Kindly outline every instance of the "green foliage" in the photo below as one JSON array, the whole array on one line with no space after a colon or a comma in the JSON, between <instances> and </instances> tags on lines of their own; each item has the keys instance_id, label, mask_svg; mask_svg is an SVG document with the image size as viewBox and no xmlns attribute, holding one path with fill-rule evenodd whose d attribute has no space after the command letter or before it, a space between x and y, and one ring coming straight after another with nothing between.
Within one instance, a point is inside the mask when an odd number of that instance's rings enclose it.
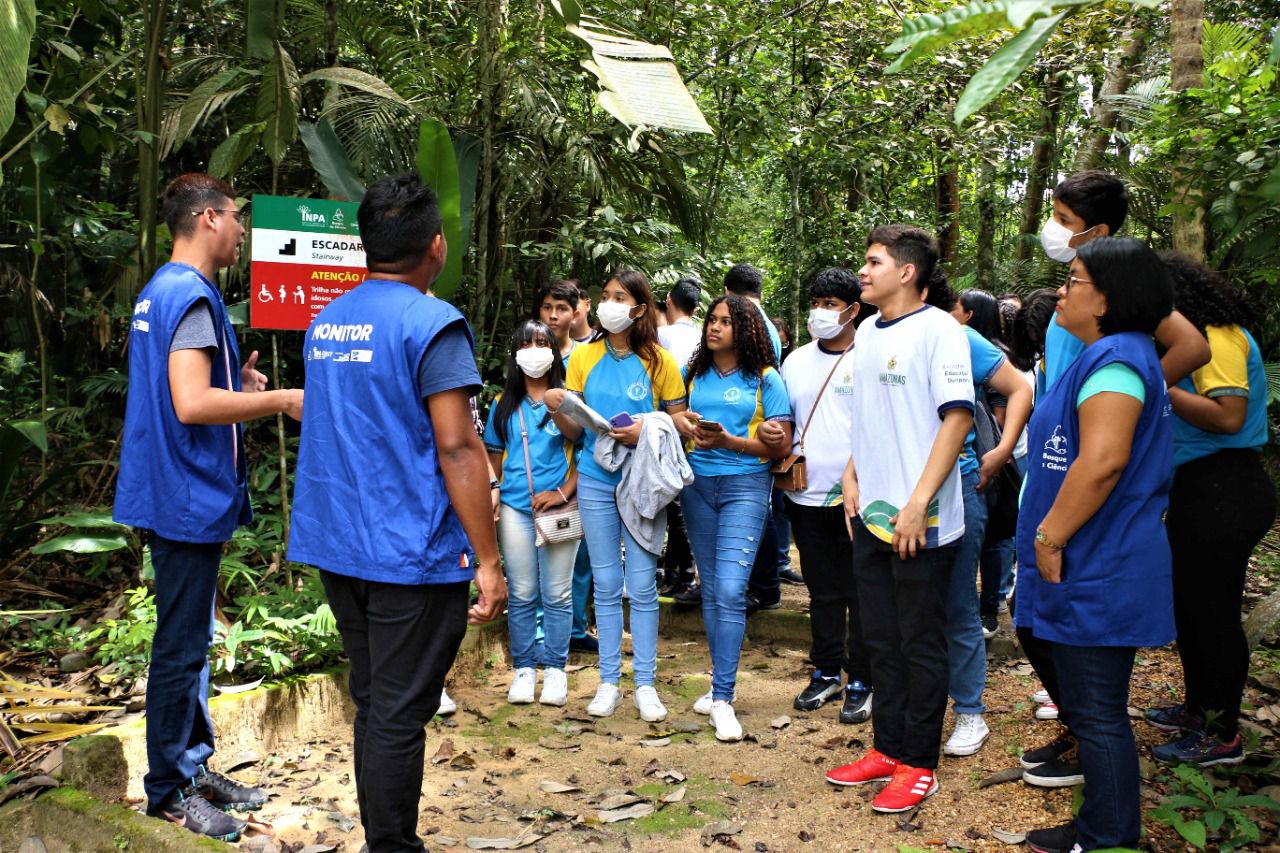
<instances>
[{"instance_id":1,"label":"green foliage","mask_svg":"<svg viewBox=\"0 0 1280 853\"><path fill-rule=\"evenodd\" d=\"M1173 769L1174 779L1170 787L1171 793L1148 816L1171 827L1188 843L1199 850L1205 849L1211 837L1215 840L1221 851L1237 850L1258 843L1261 835L1258 823L1243 810L1251 807L1280 812L1280 805L1267 796L1242 794L1234 786L1216 788L1200 769L1187 764Z\"/></svg>"},{"instance_id":2,"label":"green foliage","mask_svg":"<svg viewBox=\"0 0 1280 853\"><path fill-rule=\"evenodd\" d=\"M450 299L461 281L461 262L465 249L462 232L458 163L448 129L441 121L426 120L420 123L416 163L417 171L423 182L435 190L448 249L445 267L433 285L433 292L441 298Z\"/></svg>"},{"instance_id":3,"label":"green foliage","mask_svg":"<svg viewBox=\"0 0 1280 853\"><path fill-rule=\"evenodd\" d=\"M361 181L329 122L322 120L314 124L303 121L299 126L300 134L316 172L334 198L358 202L363 198L365 187Z\"/></svg>"},{"instance_id":4,"label":"green foliage","mask_svg":"<svg viewBox=\"0 0 1280 853\"><path fill-rule=\"evenodd\" d=\"M958 100L955 109L955 122L960 124L992 100L1021 74L1024 69L1031 63L1069 11L1065 10L1055 14L1037 19L1015 36L1003 44L971 79Z\"/></svg>"},{"instance_id":5,"label":"green foliage","mask_svg":"<svg viewBox=\"0 0 1280 853\"><path fill-rule=\"evenodd\" d=\"M100 664L115 664L117 671L124 675L136 676L142 673L147 666L155 630L155 606L154 597L147 587L141 586L128 590L127 610L121 618L107 619L90 630L84 636L85 648L96 648L95 657Z\"/></svg>"},{"instance_id":6,"label":"green foliage","mask_svg":"<svg viewBox=\"0 0 1280 853\"><path fill-rule=\"evenodd\" d=\"M36 24L36 13L34 0L11 0L0 7L0 138L10 128L15 116L14 100L23 89L26 81L28 57Z\"/></svg>"}]
</instances>

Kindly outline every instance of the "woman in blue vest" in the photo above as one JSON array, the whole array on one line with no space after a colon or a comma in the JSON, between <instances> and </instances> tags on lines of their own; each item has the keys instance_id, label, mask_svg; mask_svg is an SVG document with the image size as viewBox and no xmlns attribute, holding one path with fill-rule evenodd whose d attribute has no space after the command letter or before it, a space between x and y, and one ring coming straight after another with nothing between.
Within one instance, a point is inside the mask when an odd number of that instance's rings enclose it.
<instances>
[{"instance_id":1,"label":"woman in blue vest","mask_svg":"<svg viewBox=\"0 0 1280 853\"><path fill-rule=\"evenodd\" d=\"M496 401L483 438L494 470L499 473L501 505L497 531L508 582L508 630L515 673L507 698L512 705L533 703L537 677L537 608L542 601L544 635L542 704L564 706L567 698L566 665L572 624L572 576L579 540L537 545L534 514L567 504L577 489L577 473L573 466L573 446L554 423L544 401L547 390L564 386L564 366L549 328L537 320L525 320L515 331L504 390Z\"/></svg>"},{"instance_id":2,"label":"woman in blue vest","mask_svg":"<svg viewBox=\"0 0 1280 853\"><path fill-rule=\"evenodd\" d=\"M1028 470L1018 525L1017 632L1028 657L1076 738L1086 794L1075 823L1028 833L1028 848L1035 851L1097 850L1138 845L1141 826L1138 758L1127 712L1129 682L1137 646L1162 646L1174 638L1170 552L1161 516L1167 506L1173 445L1172 419L1161 367L1150 335L1172 308L1172 284L1154 251L1134 238L1098 238L1082 246L1058 295L1057 322L1087 346L1038 404L1028 430Z\"/></svg>"},{"instance_id":3,"label":"woman in blue vest","mask_svg":"<svg viewBox=\"0 0 1280 853\"><path fill-rule=\"evenodd\" d=\"M1174 413L1174 475L1166 523L1172 554L1174 610L1185 683L1184 704L1147 711L1147 720L1164 731L1176 733L1175 740L1152 750L1156 760L1204 765L1239 764L1245 756L1237 725L1249 661L1249 649L1239 616L1249 557L1276 517L1275 491L1258 453L1268 440L1267 411L1268 386L1258 345L1245 327L1254 318L1242 296L1216 273L1178 254L1161 255L1173 279L1179 309L1208 339L1212 360L1169 391Z\"/></svg>"},{"instance_id":4,"label":"woman in blue vest","mask_svg":"<svg viewBox=\"0 0 1280 853\"><path fill-rule=\"evenodd\" d=\"M599 717L612 715L621 704L622 593L624 582L629 597L636 705L642 720L653 722L664 719L667 712L654 687L658 625L656 574L657 557L636 542L622 522L614 493L623 474L606 470L594 460L596 434L586 431L579 471L579 499L584 531L592 565L600 654L601 683L586 712ZM636 270L623 270L613 275L604 286L596 313L607 334L573 349L567 368L566 389L549 389L544 398L564 436L575 440L584 431L558 411L567 390L581 396L586 405L615 424L611 437L633 447L639 439L643 414L662 410L673 415L686 409L685 391L675 359L658 344L655 323L656 308L648 279Z\"/></svg>"},{"instance_id":5,"label":"woman in blue vest","mask_svg":"<svg viewBox=\"0 0 1280 853\"><path fill-rule=\"evenodd\" d=\"M733 707L739 655L745 631L747 585L761 540L761 531L770 510L771 478L768 461L786 454L791 445L791 407L760 312L747 298L728 294L711 302L700 343L685 372L690 409L677 419L683 433L694 442L688 458L695 475L694 482L683 489L681 502L701 581L703 618L712 662L712 689L694 704L695 712L709 714L719 741L739 741L744 734ZM782 422L785 440L766 446L757 436L758 426L765 421Z\"/></svg>"}]
</instances>

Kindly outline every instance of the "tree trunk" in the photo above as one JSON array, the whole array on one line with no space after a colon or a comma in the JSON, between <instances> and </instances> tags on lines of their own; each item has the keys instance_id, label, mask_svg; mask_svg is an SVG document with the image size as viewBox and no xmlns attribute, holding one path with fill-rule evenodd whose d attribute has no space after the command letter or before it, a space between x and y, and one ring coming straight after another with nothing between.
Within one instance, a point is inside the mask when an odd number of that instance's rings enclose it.
<instances>
[{"instance_id":1,"label":"tree trunk","mask_svg":"<svg viewBox=\"0 0 1280 853\"><path fill-rule=\"evenodd\" d=\"M943 263L949 265L956 261L960 232L959 170L954 155L952 137L943 135L936 140L937 151L935 187L936 216L940 254Z\"/></svg>"},{"instance_id":2,"label":"tree trunk","mask_svg":"<svg viewBox=\"0 0 1280 853\"><path fill-rule=\"evenodd\" d=\"M484 330L490 294L496 289L501 270L492 263L495 243L499 243L494 227L498 202L497 147L495 143L503 90L503 78L500 53L506 38L508 0L483 0L477 35L477 51L479 59L480 109L479 123L482 129L480 185L475 204L474 220L477 224L477 249L475 273L475 289L473 293L470 318L474 328Z\"/></svg>"},{"instance_id":3,"label":"tree trunk","mask_svg":"<svg viewBox=\"0 0 1280 853\"><path fill-rule=\"evenodd\" d=\"M1125 93L1131 81L1132 70L1148 39L1148 32L1137 24L1128 28L1121 37L1122 47L1113 59L1095 103L1093 128L1078 149L1072 165L1073 173L1098 167L1109 143L1118 118L1118 109L1107 99Z\"/></svg>"},{"instance_id":4,"label":"tree trunk","mask_svg":"<svg viewBox=\"0 0 1280 853\"><path fill-rule=\"evenodd\" d=\"M980 158L978 165L977 209L978 213L978 222L976 256L976 268L977 286L982 289L994 292L996 287L995 266L995 241L997 214L996 199L995 168L986 158Z\"/></svg>"},{"instance_id":5,"label":"tree trunk","mask_svg":"<svg viewBox=\"0 0 1280 853\"><path fill-rule=\"evenodd\" d=\"M1055 68L1046 69L1043 89L1044 101L1041 110L1041 126L1033 148L1031 164L1028 171L1027 185L1019 237L1015 250L1015 257L1022 262L1029 259L1036 244L1034 237L1039 231L1046 193L1054 166L1057 130L1061 114L1062 98L1065 88L1064 76Z\"/></svg>"},{"instance_id":6,"label":"tree trunk","mask_svg":"<svg viewBox=\"0 0 1280 853\"><path fill-rule=\"evenodd\" d=\"M795 151L791 161L791 194L790 201L794 244L792 278L787 312L792 323L798 318L803 297L802 271L804 236L804 219L800 191L801 172L803 161L799 151Z\"/></svg>"},{"instance_id":7,"label":"tree trunk","mask_svg":"<svg viewBox=\"0 0 1280 853\"><path fill-rule=\"evenodd\" d=\"M1203 0L1173 0L1170 55L1171 63L1171 86L1176 92L1203 86L1203 49L1202 44ZM1171 198L1173 205L1173 248L1196 261L1204 261L1205 233L1203 221L1203 198L1195 184L1196 166L1189 154L1183 154L1173 168Z\"/></svg>"},{"instance_id":8,"label":"tree trunk","mask_svg":"<svg viewBox=\"0 0 1280 853\"><path fill-rule=\"evenodd\" d=\"M166 0L147 0L144 6L144 43L137 80L138 100L138 126L139 248L139 272L136 284L138 290L149 279L157 266L155 241L158 218L159 176L159 140L163 108L163 79L168 61L161 54L168 10Z\"/></svg>"}]
</instances>

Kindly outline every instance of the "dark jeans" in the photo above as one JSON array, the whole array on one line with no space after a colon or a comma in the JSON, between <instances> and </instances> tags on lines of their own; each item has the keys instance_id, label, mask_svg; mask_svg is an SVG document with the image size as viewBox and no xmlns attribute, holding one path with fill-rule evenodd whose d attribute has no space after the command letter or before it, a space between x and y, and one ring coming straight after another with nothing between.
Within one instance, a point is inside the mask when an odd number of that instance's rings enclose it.
<instances>
[{"instance_id":1,"label":"dark jeans","mask_svg":"<svg viewBox=\"0 0 1280 853\"><path fill-rule=\"evenodd\" d=\"M1241 603L1249 557L1277 515L1275 492L1256 451L1245 449L1230 449L1184 464L1175 471L1166 523L1172 554L1175 617L1179 651L1184 671L1186 704L1191 713L1210 720L1208 727L1218 739L1233 740L1238 732L1239 709L1249 665L1249 650L1241 620Z\"/></svg>"},{"instance_id":2,"label":"dark jeans","mask_svg":"<svg viewBox=\"0 0 1280 853\"><path fill-rule=\"evenodd\" d=\"M772 517L776 539L777 564L779 572L790 568L790 550L792 538L792 531L787 509L791 502L786 497L785 492L774 489L772 493Z\"/></svg>"},{"instance_id":3,"label":"dark jeans","mask_svg":"<svg viewBox=\"0 0 1280 853\"><path fill-rule=\"evenodd\" d=\"M367 581L323 571L321 577L350 662L349 688L357 709L354 727L354 766L361 820L370 853L425 850L416 830L424 767L425 726L438 709L441 691L467 627L468 582L437 585L404 585Z\"/></svg>"},{"instance_id":4,"label":"dark jeans","mask_svg":"<svg viewBox=\"0 0 1280 853\"><path fill-rule=\"evenodd\" d=\"M214 733L208 709L209 649L213 634L213 609L223 543L195 544L173 541L152 533L150 543L155 579L156 630L153 642L147 688L146 738L149 770L144 779L149 813L154 813L163 799L179 786L187 783L214 752Z\"/></svg>"},{"instance_id":5,"label":"dark jeans","mask_svg":"<svg viewBox=\"0 0 1280 853\"><path fill-rule=\"evenodd\" d=\"M862 626L876 692L873 715L875 749L914 768L937 768L940 750L942 728L948 696L948 651L946 635L946 595L957 549L953 546L925 549L914 558L901 560L891 548L855 521L853 549L853 562Z\"/></svg>"},{"instance_id":6,"label":"dark jeans","mask_svg":"<svg viewBox=\"0 0 1280 853\"><path fill-rule=\"evenodd\" d=\"M777 603L781 597L778 558L779 541L776 529L771 505L766 514L760 536L760 542L748 583L748 592L765 604ZM771 500L782 499L775 493L771 493Z\"/></svg>"},{"instance_id":7,"label":"dark jeans","mask_svg":"<svg viewBox=\"0 0 1280 853\"><path fill-rule=\"evenodd\" d=\"M666 547L660 562L665 574L665 580L668 585L690 582L694 579L693 567L694 561L683 512L679 498L667 506L667 534Z\"/></svg>"},{"instance_id":8,"label":"dark jeans","mask_svg":"<svg viewBox=\"0 0 1280 853\"><path fill-rule=\"evenodd\" d=\"M846 531L843 506L825 507L803 506L775 494L775 498L784 501L800 559L802 573L810 596L811 642L810 660L824 675L835 677L843 670L851 681L860 680L868 687L872 686L871 666L863 633L853 566L853 547Z\"/></svg>"}]
</instances>

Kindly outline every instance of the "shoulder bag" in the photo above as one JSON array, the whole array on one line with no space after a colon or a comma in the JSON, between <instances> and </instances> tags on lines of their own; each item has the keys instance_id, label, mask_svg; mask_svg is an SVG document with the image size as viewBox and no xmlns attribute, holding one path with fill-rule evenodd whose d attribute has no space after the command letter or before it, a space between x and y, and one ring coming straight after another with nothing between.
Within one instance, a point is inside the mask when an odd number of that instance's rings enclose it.
<instances>
[{"instance_id":1,"label":"shoulder bag","mask_svg":"<svg viewBox=\"0 0 1280 853\"><path fill-rule=\"evenodd\" d=\"M771 469L774 479L774 488L784 491L802 492L808 488L807 471L804 452L806 435L818 405L835 371L853 345L848 348L838 356L832 368L821 387L811 408L798 442L798 453L793 453L775 463Z\"/></svg>"},{"instance_id":2,"label":"shoulder bag","mask_svg":"<svg viewBox=\"0 0 1280 853\"><path fill-rule=\"evenodd\" d=\"M577 540L584 537L578 503L576 494L563 505L540 511L533 510L532 503L535 494L532 478L527 429L522 404L517 409L521 426L521 434L531 506L531 512L535 533L535 546L540 547L546 544L552 544Z\"/></svg>"}]
</instances>

